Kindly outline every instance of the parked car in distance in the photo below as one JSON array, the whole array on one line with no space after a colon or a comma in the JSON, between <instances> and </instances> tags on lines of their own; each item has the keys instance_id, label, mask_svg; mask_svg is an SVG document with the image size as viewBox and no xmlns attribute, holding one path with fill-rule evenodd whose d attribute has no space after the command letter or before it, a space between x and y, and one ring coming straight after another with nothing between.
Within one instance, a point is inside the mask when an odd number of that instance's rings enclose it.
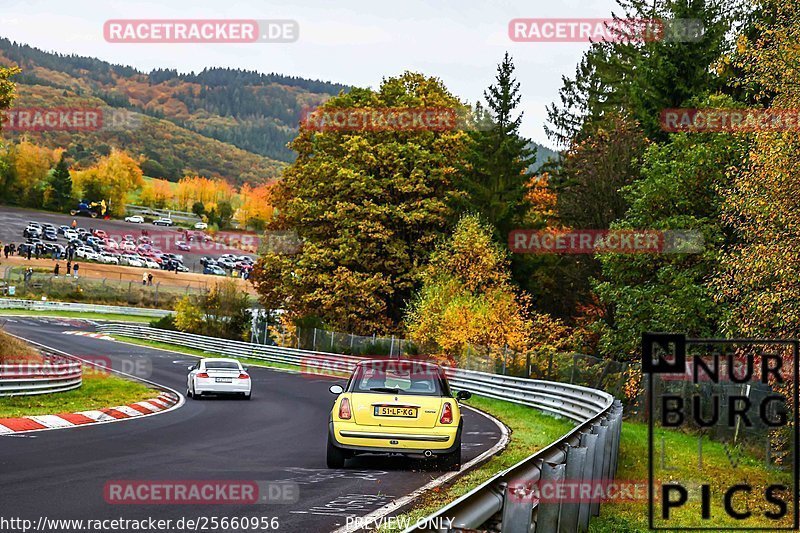
<instances>
[{"instance_id":1,"label":"parked car in distance","mask_svg":"<svg viewBox=\"0 0 800 533\"><path fill-rule=\"evenodd\" d=\"M153 225L160 226L172 226L174 225L173 221L169 218L160 218L153 221Z\"/></svg>"},{"instance_id":2,"label":"parked car in distance","mask_svg":"<svg viewBox=\"0 0 800 533\"><path fill-rule=\"evenodd\" d=\"M184 241L176 241L175 243L175 247L180 250L185 251L190 251L190 246Z\"/></svg>"},{"instance_id":3,"label":"parked car in distance","mask_svg":"<svg viewBox=\"0 0 800 533\"><path fill-rule=\"evenodd\" d=\"M208 224L204 222L198 222L193 225L194 229L201 230L205 230L208 228Z\"/></svg>"},{"instance_id":4,"label":"parked car in distance","mask_svg":"<svg viewBox=\"0 0 800 533\"><path fill-rule=\"evenodd\" d=\"M118 265L120 264L120 260L118 256L110 253L106 251L101 251L103 252L99 252L98 257L99 262L107 264L113 264Z\"/></svg>"},{"instance_id":5,"label":"parked car in distance","mask_svg":"<svg viewBox=\"0 0 800 533\"><path fill-rule=\"evenodd\" d=\"M28 238L40 238L42 235L42 231L40 227L30 226L29 224L23 231L23 237Z\"/></svg>"},{"instance_id":6,"label":"parked car in distance","mask_svg":"<svg viewBox=\"0 0 800 533\"><path fill-rule=\"evenodd\" d=\"M59 244L55 243L44 243L44 249L47 254L55 254L57 258L61 258L65 256L65 250L63 246Z\"/></svg>"},{"instance_id":7,"label":"parked car in distance","mask_svg":"<svg viewBox=\"0 0 800 533\"><path fill-rule=\"evenodd\" d=\"M50 241L56 241L58 240L58 236L55 230L46 229L43 233L43 239Z\"/></svg>"},{"instance_id":8,"label":"parked car in distance","mask_svg":"<svg viewBox=\"0 0 800 533\"><path fill-rule=\"evenodd\" d=\"M222 257L217 260L217 265L224 268L233 269L235 268L237 263L236 259L228 257Z\"/></svg>"},{"instance_id":9,"label":"parked car in distance","mask_svg":"<svg viewBox=\"0 0 800 533\"><path fill-rule=\"evenodd\" d=\"M93 249L86 246L76 248L75 254L77 257L89 260L99 260L99 254Z\"/></svg>"},{"instance_id":10,"label":"parked car in distance","mask_svg":"<svg viewBox=\"0 0 800 533\"><path fill-rule=\"evenodd\" d=\"M120 257L120 264L137 267L143 267L144 264L139 256L132 254L125 254Z\"/></svg>"},{"instance_id":11,"label":"parked car in distance","mask_svg":"<svg viewBox=\"0 0 800 533\"><path fill-rule=\"evenodd\" d=\"M104 230L100 229L94 229L92 232L93 235L101 239L104 239L108 237L107 233Z\"/></svg>"},{"instance_id":12,"label":"parked car in distance","mask_svg":"<svg viewBox=\"0 0 800 533\"><path fill-rule=\"evenodd\" d=\"M161 268L160 264L153 259L148 257L141 257L140 259L145 267L151 269L159 269Z\"/></svg>"},{"instance_id":13,"label":"parked car in distance","mask_svg":"<svg viewBox=\"0 0 800 533\"><path fill-rule=\"evenodd\" d=\"M144 219L142 216L138 215L133 215L131 216L125 217L124 220L125 222L134 223L144 223Z\"/></svg>"},{"instance_id":14,"label":"parked car in distance","mask_svg":"<svg viewBox=\"0 0 800 533\"><path fill-rule=\"evenodd\" d=\"M18 255L22 256L27 255L29 249L33 254L35 251L35 243L25 242L27 243L22 243L17 247L17 251Z\"/></svg>"},{"instance_id":15,"label":"parked car in distance","mask_svg":"<svg viewBox=\"0 0 800 533\"><path fill-rule=\"evenodd\" d=\"M203 256L199 261L202 266L206 266L210 264L212 265L216 265L216 260L213 258L209 256Z\"/></svg>"},{"instance_id":16,"label":"parked car in distance","mask_svg":"<svg viewBox=\"0 0 800 533\"><path fill-rule=\"evenodd\" d=\"M203 271L204 274L212 275L227 276L226 271L220 267L216 265L206 265Z\"/></svg>"},{"instance_id":17,"label":"parked car in distance","mask_svg":"<svg viewBox=\"0 0 800 533\"><path fill-rule=\"evenodd\" d=\"M163 258L168 259L174 260L182 263L184 259L184 257L180 254L166 253L162 253Z\"/></svg>"},{"instance_id":18,"label":"parked car in distance","mask_svg":"<svg viewBox=\"0 0 800 533\"><path fill-rule=\"evenodd\" d=\"M65 230L63 235L68 241L77 240L78 238L78 234L75 230L71 229L66 229L68 230Z\"/></svg>"},{"instance_id":19,"label":"parked car in distance","mask_svg":"<svg viewBox=\"0 0 800 533\"><path fill-rule=\"evenodd\" d=\"M60 225L58 228L57 233L60 235L65 235L66 231L71 230L71 228L67 225Z\"/></svg>"},{"instance_id":20,"label":"parked car in distance","mask_svg":"<svg viewBox=\"0 0 800 533\"><path fill-rule=\"evenodd\" d=\"M189 272L189 269L179 260L167 258L166 254L162 256L161 269L168 270L173 270L179 272Z\"/></svg>"}]
</instances>

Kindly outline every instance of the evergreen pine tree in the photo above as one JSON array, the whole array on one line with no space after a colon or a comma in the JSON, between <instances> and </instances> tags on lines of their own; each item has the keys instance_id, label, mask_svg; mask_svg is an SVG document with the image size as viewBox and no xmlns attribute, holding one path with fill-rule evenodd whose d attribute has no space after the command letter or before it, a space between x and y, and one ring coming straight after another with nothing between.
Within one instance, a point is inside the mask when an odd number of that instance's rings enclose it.
<instances>
[{"instance_id":1,"label":"evergreen pine tree","mask_svg":"<svg viewBox=\"0 0 800 533\"><path fill-rule=\"evenodd\" d=\"M68 165L63 154L61 158L54 170L51 178L50 185L52 192L50 197L50 201L53 207L60 210L66 208L71 204L73 184Z\"/></svg>"},{"instance_id":2,"label":"evergreen pine tree","mask_svg":"<svg viewBox=\"0 0 800 533\"><path fill-rule=\"evenodd\" d=\"M468 165L462 175L462 187L467 193L465 211L480 213L496 230L500 239L505 242L509 232L520 222L526 210L525 192L530 176L528 168L535 160L535 149L531 149L528 141L519 134L522 117L522 112L515 116L515 111L521 100L520 85L514 76L514 65L511 57L507 52L497 69L496 84L490 86L484 93L488 109L477 104L476 109L478 129L472 133L473 144L468 157Z\"/></svg>"}]
</instances>

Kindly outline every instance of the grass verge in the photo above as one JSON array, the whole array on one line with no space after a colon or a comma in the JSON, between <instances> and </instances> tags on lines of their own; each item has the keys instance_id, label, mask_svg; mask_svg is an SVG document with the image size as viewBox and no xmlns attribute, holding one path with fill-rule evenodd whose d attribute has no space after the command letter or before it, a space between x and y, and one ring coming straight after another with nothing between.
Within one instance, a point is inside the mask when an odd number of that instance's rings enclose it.
<instances>
[{"instance_id":1,"label":"grass verge","mask_svg":"<svg viewBox=\"0 0 800 533\"><path fill-rule=\"evenodd\" d=\"M574 427L570 421L550 416L529 407L475 395L464 403L484 411L501 420L513 432L507 448L502 452L466 474L457 478L452 484L442 486L423 495L411 510L403 514L395 524L414 523L481 484L502 470L506 469L553 442ZM389 533L401 530L384 525L378 531L382 533Z\"/></svg>"},{"instance_id":2,"label":"grass verge","mask_svg":"<svg viewBox=\"0 0 800 533\"><path fill-rule=\"evenodd\" d=\"M0 363L11 364L18 364L29 363L38 364L43 361L41 354L35 348L21 340L0 330Z\"/></svg>"},{"instance_id":3,"label":"grass verge","mask_svg":"<svg viewBox=\"0 0 800 533\"><path fill-rule=\"evenodd\" d=\"M765 503L763 492L755 487L763 487L778 480L791 488L791 473L769 469L758 459L737 450L730 460L723 444L702 438L702 464L698 455L698 436L657 428L654 434L654 453L660 465L663 437L664 463L669 469L670 479L663 482L674 480L689 488L689 501L674 512L674 524L681 527L744 528L775 528L779 524L763 517L763 511L776 511L775 505ZM592 519L589 531L593 533L640 532L648 531L648 507L646 499L646 485L648 477L648 446L647 423L625 421L623 425L617 476L617 481L644 483L644 500L625 503L606 503L601 506L601 516ZM753 512L753 518L744 523L728 517L723 508L723 495L727 488L739 483L750 483L754 490L749 496L739 492L734 498L734 507L740 511L746 508ZM711 520L701 520L700 483L711 484ZM784 501L792 502L791 495L784 494ZM661 468L654 464L657 476Z\"/></svg>"},{"instance_id":4,"label":"grass verge","mask_svg":"<svg viewBox=\"0 0 800 533\"><path fill-rule=\"evenodd\" d=\"M78 389L58 393L27 396L4 397L0 399L0 418L7 418L51 414L67 413L111 407L147 400L158 396L159 392L140 383L121 378L111 374L84 370L83 383Z\"/></svg>"},{"instance_id":5,"label":"grass verge","mask_svg":"<svg viewBox=\"0 0 800 533\"><path fill-rule=\"evenodd\" d=\"M154 319L149 317L119 314L95 313L89 312L63 311L52 310L42 311L20 309L1 309L0 316L34 316L64 318L71 318L97 320L117 321L122 322L148 323Z\"/></svg>"}]
</instances>

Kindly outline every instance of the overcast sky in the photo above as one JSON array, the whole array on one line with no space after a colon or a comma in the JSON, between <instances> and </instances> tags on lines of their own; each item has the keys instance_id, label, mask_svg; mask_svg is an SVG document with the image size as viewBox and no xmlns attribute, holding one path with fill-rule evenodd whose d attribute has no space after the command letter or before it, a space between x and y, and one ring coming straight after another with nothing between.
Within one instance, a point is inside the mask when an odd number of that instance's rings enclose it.
<instances>
[{"instance_id":1,"label":"overcast sky","mask_svg":"<svg viewBox=\"0 0 800 533\"><path fill-rule=\"evenodd\" d=\"M512 53L523 96L523 134L540 143L553 146L544 134L545 106L556 99L562 75L571 75L587 43L514 43L508 37L508 22L515 18L575 18L608 17L616 5L614 0L442 0L364 1L186 0L162 0L158 2L131 0L1 0L0 35L45 50L90 56L148 71L154 68L173 68L186 72L212 66L239 68L333 81L351 85L377 87L381 79L409 69L440 77L456 96L473 103L493 80L496 66L505 51ZM213 44L122 44L105 42L102 27L107 19L158 19L294 19L301 30L297 43Z\"/></svg>"}]
</instances>

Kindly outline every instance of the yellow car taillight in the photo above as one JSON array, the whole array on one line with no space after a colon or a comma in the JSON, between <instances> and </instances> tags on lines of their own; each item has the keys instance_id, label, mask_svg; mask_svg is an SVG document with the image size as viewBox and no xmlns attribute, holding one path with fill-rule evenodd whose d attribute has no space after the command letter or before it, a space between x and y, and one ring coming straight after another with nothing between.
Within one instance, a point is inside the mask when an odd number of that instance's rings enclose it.
<instances>
[{"instance_id":1,"label":"yellow car taillight","mask_svg":"<svg viewBox=\"0 0 800 533\"><path fill-rule=\"evenodd\" d=\"M343 398L340 404L339 415L339 419L351 419L351 413L350 404L348 398Z\"/></svg>"},{"instance_id":2,"label":"yellow car taillight","mask_svg":"<svg viewBox=\"0 0 800 533\"><path fill-rule=\"evenodd\" d=\"M445 424L453 424L453 415L451 403L445 402L443 407L442 414L440 418L440 423Z\"/></svg>"}]
</instances>

